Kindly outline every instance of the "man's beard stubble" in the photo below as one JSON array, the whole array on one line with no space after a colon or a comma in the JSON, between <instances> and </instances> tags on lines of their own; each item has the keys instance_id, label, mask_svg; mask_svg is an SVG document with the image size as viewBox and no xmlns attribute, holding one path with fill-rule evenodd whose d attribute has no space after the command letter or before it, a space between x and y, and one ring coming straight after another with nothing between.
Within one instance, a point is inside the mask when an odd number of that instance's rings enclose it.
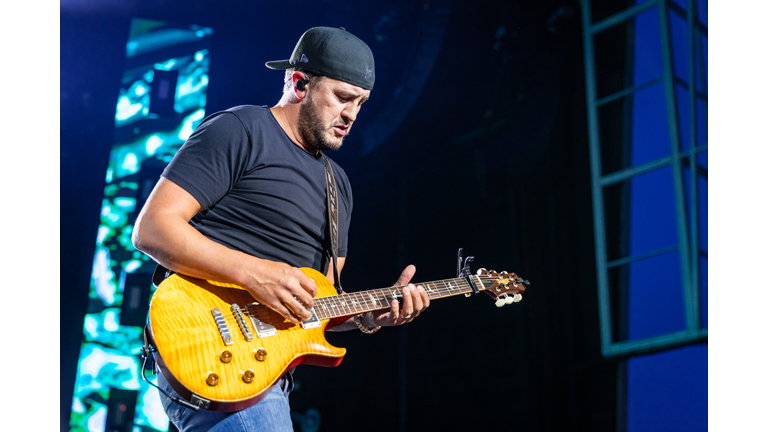
<instances>
[{"instance_id":1,"label":"man's beard stubble","mask_svg":"<svg viewBox=\"0 0 768 432\"><path fill-rule=\"evenodd\" d=\"M299 111L297 123L300 136L304 142L321 151L326 151L337 150L342 146L344 137L337 143L330 142L326 139L325 130L325 126L320 118L319 111L314 103L310 101L308 104L301 104Z\"/></svg>"}]
</instances>

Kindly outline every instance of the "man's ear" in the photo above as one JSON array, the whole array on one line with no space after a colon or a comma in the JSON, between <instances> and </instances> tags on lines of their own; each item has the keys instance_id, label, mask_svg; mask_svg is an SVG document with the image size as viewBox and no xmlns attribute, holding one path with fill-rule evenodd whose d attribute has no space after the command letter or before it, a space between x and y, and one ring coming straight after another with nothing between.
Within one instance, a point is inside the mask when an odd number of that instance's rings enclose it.
<instances>
[{"instance_id":1,"label":"man's ear","mask_svg":"<svg viewBox=\"0 0 768 432\"><path fill-rule=\"evenodd\" d=\"M305 74L298 72L294 72L292 76L293 88L294 94L300 102L306 95L306 86L309 82Z\"/></svg>"}]
</instances>

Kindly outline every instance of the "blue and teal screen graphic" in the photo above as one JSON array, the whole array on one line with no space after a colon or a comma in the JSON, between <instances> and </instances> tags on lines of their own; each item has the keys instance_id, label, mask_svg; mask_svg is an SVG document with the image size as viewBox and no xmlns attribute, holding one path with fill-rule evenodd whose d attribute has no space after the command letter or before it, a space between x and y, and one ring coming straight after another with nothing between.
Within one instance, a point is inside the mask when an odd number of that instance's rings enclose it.
<instances>
[{"instance_id":1,"label":"blue and teal screen graphic","mask_svg":"<svg viewBox=\"0 0 768 432\"><path fill-rule=\"evenodd\" d=\"M150 258L134 249L131 242L132 229L137 215L163 168L204 117L210 60L209 47L213 29L134 18L131 24L126 50L126 64L115 110L115 131L108 165L92 270L70 422L70 431L166 431L171 426L161 407L157 390L142 379L140 350L143 343L142 331L152 290L151 277L155 264Z\"/></svg>"}]
</instances>

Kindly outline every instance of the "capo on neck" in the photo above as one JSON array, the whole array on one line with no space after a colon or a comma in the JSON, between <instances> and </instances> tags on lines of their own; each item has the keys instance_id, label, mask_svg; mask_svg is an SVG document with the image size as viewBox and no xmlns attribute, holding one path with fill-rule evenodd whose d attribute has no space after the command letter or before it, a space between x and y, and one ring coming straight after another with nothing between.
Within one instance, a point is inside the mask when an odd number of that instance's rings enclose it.
<instances>
[{"instance_id":1,"label":"capo on neck","mask_svg":"<svg viewBox=\"0 0 768 432\"><path fill-rule=\"evenodd\" d=\"M457 271L457 278L462 277L466 280L468 284L472 289L475 294L479 293L479 290L476 286L471 276L471 271L469 267L469 262L473 262L474 258L473 256L469 256L465 259L462 268L462 252L463 248L460 248L458 252Z\"/></svg>"}]
</instances>

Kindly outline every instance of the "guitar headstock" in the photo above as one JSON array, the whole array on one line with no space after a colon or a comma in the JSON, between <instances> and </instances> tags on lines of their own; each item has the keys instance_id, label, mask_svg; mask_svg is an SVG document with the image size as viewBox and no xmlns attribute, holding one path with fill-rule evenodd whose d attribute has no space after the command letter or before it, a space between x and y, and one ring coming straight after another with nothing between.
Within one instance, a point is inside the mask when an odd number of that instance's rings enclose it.
<instances>
[{"instance_id":1,"label":"guitar headstock","mask_svg":"<svg viewBox=\"0 0 768 432\"><path fill-rule=\"evenodd\" d=\"M530 283L514 273L507 273L506 271L498 272L481 268L477 272L483 287L478 289L483 290L496 300L496 306L501 307L507 304L515 303L522 300L522 295Z\"/></svg>"}]
</instances>

